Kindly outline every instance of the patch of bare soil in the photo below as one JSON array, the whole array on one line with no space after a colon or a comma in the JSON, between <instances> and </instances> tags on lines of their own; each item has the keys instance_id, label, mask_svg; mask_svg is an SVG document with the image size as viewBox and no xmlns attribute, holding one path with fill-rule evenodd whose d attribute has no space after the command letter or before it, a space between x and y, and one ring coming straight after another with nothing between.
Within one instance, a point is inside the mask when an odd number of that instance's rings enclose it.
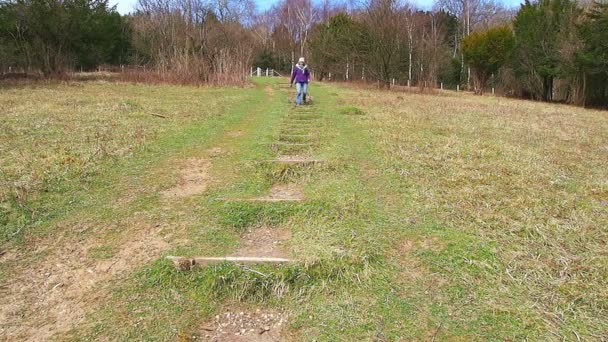
<instances>
[{"instance_id":1,"label":"patch of bare soil","mask_svg":"<svg viewBox=\"0 0 608 342\"><path fill-rule=\"evenodd\" d=\"M67 332L84 320L86 314L108 296L107 283L114 277L159 257L163 250L168 249L168 244L156 234L158 228L146 227L129 234L129 239L118 245L116 254L105 260L92 260L87 257L89 249L96 247L96 243L90 241L58 238L52 248L54 252L41 260L25 261L18 270L9 275L10 282L0 286L0 340L29 341L46 341L59 334Z\"/></svg>"},{"instance_id":2,"label":"patch of bare soil","mask_svg":"<svg viewBox=\"0 0 608 342\"><path fill-rule=\"evenodd\" d=\"M241 240L241 244L235 256L265 257L288 258L288 254L284 247L286 242L291 238L291 234L289 230L264 226L259 227L251 227L244 235Z\"/></svg>"},{"instance_id":3,"label":"patch of bare soil","mask_svg":"<svg viewBox=\"0 0 608 342\"><path fill-rule=\"evenodd\" d=\"M204 159L189 158L185 166L180 171L180 178L177 184L173 187L162 192L163 197L186 197L202 193L207 189L208 183L210 178L209 173L210 161Z\"/></svg>"},{"instance_id":4,"label":"patch of bare soil","mask_svg":"<svg viewBox=\"0 0 608 342\"><path fill-rule=\"evenodd\" d=\"M206 151L212 159L226 154L227 152L224 148L220 147L215 147L211 148L206 150Z\"/></svg>"},{"instance_id":5,"label":"patch of bare soil","mask_svg":"<svg viewBox=\"0 0 608 342\"><path fill-rule=\"evenodd\" d=\"M395 259L398 267L399 277L398 281L404 284L415 282L422 283L429 291L436 291L444 286L448 281L440 274L431 272L422 262L418 257L413 254L416 250L429 250L437 252L444 248L444 244L436 238L428 238L423 240L414 241L406 239L396 242L391 256Z\"/></svg>"},{"instance_id":6,"label":"patch of bare soil","mask_svg":"<svg viewBox=\"0 0 608 342\"><path fill-rule=\"evenodd\" d=\"M400 274L402 280L413 280L421 278L425 274L426 270L422 266L418 259L412 256L412 252L416 249L415 243L410 240L405 240L397 245L397 249L396 253L398 258L398 261L401 267Z\"/></svg>"},{"instance_id":7,"label":"patch of bare soil","mask_svg":"<svg viewBox=\"0 0 608 342\"><path fill-rule=\"evenodd\" d=\"M9 250L4 250L0 249L0 263L7 262L15 260L18 256L16 252Z\"/></svg>"},{"instance_id":8,"label":"patch of bare soil","mask_svg":"<svg viewBox=\"0 0 608 342\"><path fill-rule=\"evenodd\" d=\"M231 131L226 134L230 137L240 137L244 135L244 132L240 130L236 131Z\"/></svg>"},{"instance_id":9,"label":"patch of bare soil","mask_svg":"<svg viewBox=\"0 0 608 342\"><path fill-rule=\"evenodd\" d=\"M292 184L276 184L271 188L270 195L271 198L280 199L303 199L304 197L302 188L300 186Z\"/></svg>"},{"instance_id":10,"label":"patch of bare soil","mask_svg":"<svg viewBox=\"0 0 608 342\"><path fill-rule=\"evenodd\" d=\"M258 309L254 310L231 310L218 315L212 320L206 323L202 326L200 336L202 340L207 341L237 342L238 341L260 342L283 341L282 334L284 328L287 324L288 316L284 313L279 311L266 309Z\"/></svg>"},{"instance_id":11,"label":"patch of bare soil","mask_svg":"<svg viewBox=\"0 0 608 342\"><path fill-rule=\"evenodd\" d=\"M274 88L270 86L266 86L264 89L265 93L269 96L274 96L275 92Z\"/></svg>"},{"instance_id":12,"label":"patch of bare soil","mask_svg":"<svg viewBox=\"0 0 608 342\"><path fill-rule=\"evenodd\" d=\"M303 189L299 186L295 184L275 184L271 189L269 195L264 197L257 198L256 200L263 201L300 201L304 199Z\"/></svg>"}]
</instances>

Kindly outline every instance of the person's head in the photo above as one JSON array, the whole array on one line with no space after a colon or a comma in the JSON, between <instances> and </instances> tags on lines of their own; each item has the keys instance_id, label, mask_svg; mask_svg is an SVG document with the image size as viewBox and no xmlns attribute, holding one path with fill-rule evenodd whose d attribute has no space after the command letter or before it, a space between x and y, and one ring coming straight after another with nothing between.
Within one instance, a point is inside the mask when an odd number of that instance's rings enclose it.
<instances>
[{"instance_id":1,"label":"person's head","mask_svg":"<svg viewBox=\"0 0 608 342\"><path fill-rule=\"evenodd\" d=\"M304 57L300 57L298 61L298 63L300 66L304 66L305 64L305 59Z\"/></svg>"}]
</instances>

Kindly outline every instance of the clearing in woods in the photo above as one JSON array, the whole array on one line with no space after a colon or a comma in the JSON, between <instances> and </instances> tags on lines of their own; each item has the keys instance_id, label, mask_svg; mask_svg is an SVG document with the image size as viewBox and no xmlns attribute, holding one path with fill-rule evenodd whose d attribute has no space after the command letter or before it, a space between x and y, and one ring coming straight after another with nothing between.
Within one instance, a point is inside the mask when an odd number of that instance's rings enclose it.
<instances>
[{"instance_id":1,"label":"clearing in woods","mask_svg":"<svg viewBox=\"0 0 608 342\"><path fill-rule=\"evenodd\" d=\"M0 87L0 243L0 340L216 340L220 341L337 340L608 340L608 255L605 250L608 239L608 116L605 112L486 96L482 97L447 92L429 95L312 84L315 105L295 109L286 102L291 91L273 80L257 80L253 88L229 89L137 85L99 82ZM292 262L277 265L221 263L180 272L164 257L169 256L225 256L290 258Z\"/></svg>"}]
</instances>

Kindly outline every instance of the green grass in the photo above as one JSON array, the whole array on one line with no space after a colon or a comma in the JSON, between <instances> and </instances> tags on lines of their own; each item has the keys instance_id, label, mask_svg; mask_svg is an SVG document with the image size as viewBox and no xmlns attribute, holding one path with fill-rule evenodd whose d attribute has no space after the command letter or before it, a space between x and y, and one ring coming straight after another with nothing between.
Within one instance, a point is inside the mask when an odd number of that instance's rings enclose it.
<instances>
[{"instance_id":1,"label":"green grass","mask_svg":"<svg viewBox=\"0 0 608 342\"><path fill-rule=\"evenodd\" d=\"M156 226L170 246L153 260L121 274L102 287L104 294L84 323L58 335L61 339L168 340L199 334L201 325L226 307L272 307L289 312L288 336L295 340L543 340L606 339L608 259L604 251L608 221L608 191L605 167L608 163L608 117L606 113L565 106L448 93L422 95L363 90L324 84L314 84L315 105L296 109L285 105L287 94L272 80L260 80L253 89L213 89L133 86L129 85L79 84L81 119L100 114L86 97L102 90L109 93L107 102L118 101L111 113L139 113L138 120L117 116L113 150L134 144L131 139L119 140L120 130L143 124L156 133L129 154L99 158L86 178L71 169L51 188L34 190L29 206L37 216L18 219L19 198L6 196L10 203L9 231L22 226L21 240L26 243L72 227L93 226L79 237L100 242L87 252L91 260L112 260L136 227L134 216ZM177 271L162 255L228 255L237 250L242 232L263 225L282 228L292 232L286 248L297 262L279 267L218 265L186 272ZM291 120L311 122L290 131L312 135L313 146L306 152L327 163L307 166L280 165L264 162L276 156L271 147ZM211 181L205 194L167 201L158 192L174 184L183 161L193 157L209 158ZM276 183L294 183L304 187L305 202L273 203L226 201L263 195ZM200 116L167 120L146 116L151 110L166 114L180 107L183 114L204 101ZM16 174L30 164L14 156L3 161ZM18 261L0 268L5 274L17 274ZM33 153L35 148L24 141L11 145ZM223 150L217 157L206 152L212 146ZM50 97L40 97L40 103L53 103ZM227 133L236 131L244 132L238 138ZM19 123L12 123L12 132L18 131ZM31 121L41 113L31 112Z\"/></svg>"},{"instance_id":2,"label":"green grass","mask_svg":"<svg viewBox=\"0 0 608 342\"><path fill-rule=\"evenodd\" d=\"M129 183L145 167L144 163L160 159L186 145L201 141L226 123L220 118L230 105L246 98L247 94L238 90L202 90L195 88L171 87L154 87L138 85L98 83L88 84L53 84L45 87L7 88L0 98L0 104L5 108L0 143L2 154L0 166L0 222L4 223L0 229L0 241L19 240L27 230L67 214L76 207L91 206L90 192L123 191L117 181L118 174L127 169L131 172ZM150 114L164 114L164 119ZM210 124L201 127L202 121Z\"/></svg>"},{"instance_id":3,"label":"green grass","mask_svg":"<svg viewBox=\"0 0 608 342\"><path fill-rule=\"evenodd\" d=\"M340 109L340 113L346 115L365 115L365 113L359 108L352 106L348 106Z\"/></svg>"}]
</instances>

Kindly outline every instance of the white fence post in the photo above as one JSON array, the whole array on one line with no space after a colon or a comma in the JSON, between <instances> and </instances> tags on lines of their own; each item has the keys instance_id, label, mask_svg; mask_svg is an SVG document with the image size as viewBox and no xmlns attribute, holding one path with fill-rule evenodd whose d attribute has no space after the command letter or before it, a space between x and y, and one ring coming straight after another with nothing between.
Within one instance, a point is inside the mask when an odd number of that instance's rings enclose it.
<instances>
[{"instance_id":1,"label":"white fence post","mask_svg":"<svg viewBox=\"0 0 608 342\"><path fill-rule=\"evenodd\" d=\"M440 85L440 89L443 90L443 82L441 82Z\"/></svg>"},{"instance_id":2,"label":"white fence post","mask_svg":"<svg viewBox=\"0 0 608 342\"><path fill-rule=\"evenodd\" d=\"M457 91L458 93L460 89L459 88L459 84L457 84L456 92Z\"/></svg>"}]
</instances>

